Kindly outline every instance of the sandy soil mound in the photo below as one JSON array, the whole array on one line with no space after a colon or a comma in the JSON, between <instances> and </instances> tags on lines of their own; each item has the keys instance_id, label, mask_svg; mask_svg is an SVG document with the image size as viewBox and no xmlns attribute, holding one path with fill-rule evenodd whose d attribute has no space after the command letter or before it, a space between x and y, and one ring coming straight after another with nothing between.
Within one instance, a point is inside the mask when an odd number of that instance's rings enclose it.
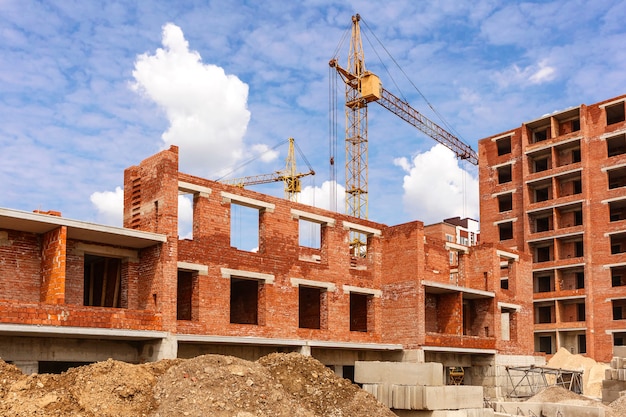
<instances>
[{"instance_id":1,"label":"sandy soil mound","mask_svg":"<svg viewBox=\"0 0 626 417\"><path fill-rule=\"evenodd\" d=\"M560 348L554 356L548 361L547 366L553 368L571 370L583 370L583 395L598 398L602 398L602 381L604 378L604 370L610 368L608 364L599 363L588 357L577 354L573 354L564 348Z\"/></svg>"},{"instance_id":2,"label":"sandy soil mound","mask_svg":"<svg viewBox=\"0 0 626 417\"><path fill-rule=\"evenodd\" d=\"M392 412L349 381L338 377L317 360L297 354L272 354L254 363L229 356L207 355L185 360L169 360L140 365L134 365L112 360L71 369L60 375L45 374L25 376L17 368L0 361L0 416L44 417L55 416L99 417L119 416L132 417L198 416L229 417L338 417L347 416L375 417L395 416Z\"/></svg>"}]
</instances>

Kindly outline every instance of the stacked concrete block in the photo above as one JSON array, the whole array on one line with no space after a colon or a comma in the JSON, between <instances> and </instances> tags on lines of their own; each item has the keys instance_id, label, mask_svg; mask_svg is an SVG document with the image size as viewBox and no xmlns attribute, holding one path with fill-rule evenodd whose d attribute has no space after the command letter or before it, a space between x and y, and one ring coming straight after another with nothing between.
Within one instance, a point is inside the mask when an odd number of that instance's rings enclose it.
<instances>
[{"instance_id":1,"label":"stacked concrete block","mask_svg":"<svg viewBox=\"0 0 626 417\"><path fill-rule=\"evenodd\" d=\"M610 368L605 370L605 377L602 383L602 399L603 403L607 404L614 401L620 397L620 393L626 391L626 346L614 346L613 351L614 356L610 362Z\"/></svg>"},{"instance_id":2,"label":"stacked concrete block","mask_svg":"<svg viewBox=\"0 0 626 417\"><path fill-rule=\"evenodd\" d=\"M355 366L355 382L362 384L363 389L375 396L379 401L390 408L399 416L414 417L488 417L493 416L493 409L483 408L483 390L482 386L444 385L444 374L443 365L439 363L423 363L356 361Z\"/></svg>"},{"instance_id":3,"label":"stacked concrete block","mask_svg":"<svg viewBox=\"0 0 626 417\"><path fill-rule=\"evenodd\" d=\"M495 408L495 417L537 416L550 417L605 417L605 410L599 407L560 403L524 402L500 402L494 404Z\"/></svg>"}]
</instances>

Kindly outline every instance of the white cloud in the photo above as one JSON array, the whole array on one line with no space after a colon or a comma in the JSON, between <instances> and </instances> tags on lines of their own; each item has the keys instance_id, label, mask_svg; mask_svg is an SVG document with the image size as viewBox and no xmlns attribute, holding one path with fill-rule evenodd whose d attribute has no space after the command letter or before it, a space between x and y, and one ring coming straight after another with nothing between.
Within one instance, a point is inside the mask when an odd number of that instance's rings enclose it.
<instances>
[{"instance_id":1,"label":"white cloud","mask_svg":"<svg viewBox=\"0 0 626 417\"><path fill-rule=\"evenodd\" d=\"M271 149L268 145L264 144L256 144L251 147L253 154L259 155L260 160L266 163L272 162L278 158L279 153L276 149Z\"/></svg>"},{"instance_id":2,"label":"white cloud","mask_svg":"<svg viewBox=\"0 0 626 417\"><path fill-rule=\"evenodd\" d=\"M188 195L178 195L178 231L179 239L193 239L193 233L192 229L193 225L193 205L192 196Z\"/></svg>"},{"instance_id":3,"label":"white cloud","mask_svg":"<svg viewBox=\"0 0 626 417\"><path fill-rule=\"evenodd\" d=\"M298 198L298 202L305 204L329 210L341 212L341 213L345 212L345 187L331 181L325 181L321 187L313 186L307 186L303 188ZM333 190L334 189L336 193L335 199L336 207L330 207L334 204L331 201Z\"/></svg>"},{"instance_id":4,"label":"white cloud","mask_svg":"<svg viewBox=\"0 0 626 417\"><path fill-rule=\"evenodd\" d=\"M555 67L548 64L547 60L542 60L537 63L521 68L516 63L501 71L497 72L494 77L497 83L502 87L508 87L512 85L519 85L523 86L528 85L537 85L552 81L556 78L557 72Z\"/></svg>"},{"instance_id":5,"label":"white cloud","mask_svg":"<svg viewBox=\"0 0 626 417\"><path fill-rule=\"evenodd\" d=\"M95 192L90 195L90 200L97 210L99 222L104 224L121 227L123 223L123 189L119 186L113 191Z\"/></svg>"},{"instance_id":6,"label":"white cloud","mask_svg":"<svg viewBox=\"0 0 626 417\"><path fill-rule=\"evenodd\" d=\"M235 76L226 74L223 68L210 64L204 64L198 52L190 49L181 29L170 22L163 26L163 48L158 48L153 55L146 53L137 57L133 74L135 81L132 87L152 100L164 110L170 125L161 137L167 145L173 144L179 146L181 170L203 176L225 170L243 156L243 137L246 131L251 114L247 108L248 86Z\"/></svg>"},{"instance_id":7,"label":"white cloud","mask_svg":"<svg viewBox=\"0 0 626 417\"><path fill-rule=\"evenodd\" d=\"M394 164L402 168L406 173L403 183L404 193L403 200L404 208L411 216L428 224L439 222L446 218L458 216L478 219L479 211L478 180L460 166L453 152L441 144L437 144L429 150L414 157L412 161L402 158L394 159Z\"/></svg>"}]
</instances>

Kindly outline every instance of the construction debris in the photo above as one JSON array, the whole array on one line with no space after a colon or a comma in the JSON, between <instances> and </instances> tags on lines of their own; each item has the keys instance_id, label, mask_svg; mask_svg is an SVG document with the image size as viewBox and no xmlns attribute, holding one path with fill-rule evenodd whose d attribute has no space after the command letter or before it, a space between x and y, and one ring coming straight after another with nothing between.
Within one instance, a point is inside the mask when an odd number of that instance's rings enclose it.
<instances>
[{"instance_id":1,"label":"construction debris","mask_svg":"<svg viewBox=\"0 0 626 417\"><path fill-rule=\"evenodd\" d=\"M609 368L607 364L599 363L588 357L577 354L573 354L564 348L560 348L554 356L548 361L547 366L551 368L583 371L583 388L582 392L585 396L598 399L602 397L602 381L605 376L605 370Z\"/></svg>"}]
</instances>

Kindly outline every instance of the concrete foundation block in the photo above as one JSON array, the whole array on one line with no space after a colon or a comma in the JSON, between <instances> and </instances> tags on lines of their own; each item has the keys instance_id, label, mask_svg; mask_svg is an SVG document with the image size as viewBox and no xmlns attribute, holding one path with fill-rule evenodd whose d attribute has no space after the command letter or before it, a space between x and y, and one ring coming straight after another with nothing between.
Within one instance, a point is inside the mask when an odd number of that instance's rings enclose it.
<instances>
[{"instance_id":1,"label":"concrete foundation block","mask_svg":"<svg viewBox=\"0 0 626 417\"><path fill-rule=\"evenodd\" d=\"M605 375L604 379L607 380L611 380L612 372L611 374L611 369L605 369Z\"/></svg>"},{"instance_id":2,"label":"concrete foundation block","mask_svg":"<svg viewBox=\"0 0 626 417\"><path fill-rule=\"evenodd\" d=\"M392 385L392 405L390 408L406 410L419 410L423 409L423 386L411 385Z\"/></svg>"},{"instance_id":3,"label":"concrete foundation block","mask_svg":"<svg viewBox=\"0 0 626 417\"><path fill-rule=\"evenodd\" d=\"M442 385L443 381L443 365L440 363L417 363L395 362L361 361L355 361L355 382L363 384L383 383L401 385Z\"/></svg>"},{"instance_id":4,"label":"concrete foundation block","mask_svg":"<svg viewBox=\"0 0 626 417\"><path fill-rule=\"evenodd\" d=\"M427 410L455 410L471 408L483 408L483 388L479 386L425 386L423 393L423 407Z\"/></svg>"},{"instance_id":5,"label":"concrete foundation block","mask_svg":"<svg viewBox=\"0 0 626 417\"><path fill-rule=\"evenodd\" d=\"M545 403L543 406L541 415L547 417L573 416L580 417L605 417L605 410L598 407L593 407L573 405L549 403Z\"/></svg>"},{"instance_id":6,"label":"concrete foundation block","mask_svg":"<svg viewBox=\"0 0 626 417\"><path fill-rule=\"evenodd\" d=\"M381 403L387 407L392 408L392 399L391 384L363 384L362 389L371 394Z\"/></svg>"},{"instance_id":7,"label":"concrete foundation block","mask_svg":"<svg viewBox=\"0 0 626 417\"><path fill-rule=\"evenodd\" d=\"M614 346L613 349L613 356L616 357L626 358L626 346Z\"/></svg>"}]
</instances>

